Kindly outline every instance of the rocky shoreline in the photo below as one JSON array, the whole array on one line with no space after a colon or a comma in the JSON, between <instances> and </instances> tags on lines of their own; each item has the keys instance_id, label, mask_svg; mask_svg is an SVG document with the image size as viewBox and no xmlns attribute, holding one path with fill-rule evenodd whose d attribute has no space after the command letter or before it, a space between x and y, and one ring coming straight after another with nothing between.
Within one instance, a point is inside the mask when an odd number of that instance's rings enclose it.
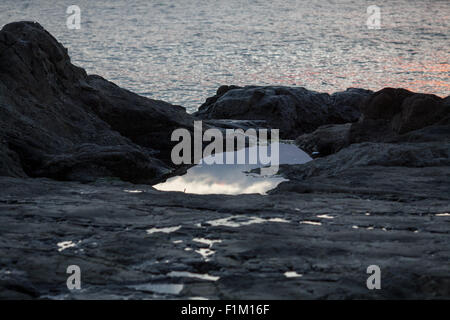
<instances>
[{"instance_id":1,"label":"rocky shoreline","mask_svg":"<svg viewBox=\"0 0 450 320\"><path fill-rule=\"evenodd\" d=\"M386 88L377 92L354 88L331 95L290 87L223 86L191 116L183 107L141 97L72 64L66 49L37 23L17 22L5 26L0 32L0 292L1 299L124 299L177 299L196 298L219 299L450 299L450 99L398 89ZM267 127L280 129L281 138L293 140L316 159L304 165L282 165L279 173L288 179L267 195L198 195L154 190L150 185L178 170L170 161L170 133L177 128L193 130L193 120L204 120L210 127L227 128ZM79 265L82 271L82 290L69 291L66 286L68 265ZM374 264L382 269L382 290L367 290L367 267Z\"/></svg>"}]
</instances>

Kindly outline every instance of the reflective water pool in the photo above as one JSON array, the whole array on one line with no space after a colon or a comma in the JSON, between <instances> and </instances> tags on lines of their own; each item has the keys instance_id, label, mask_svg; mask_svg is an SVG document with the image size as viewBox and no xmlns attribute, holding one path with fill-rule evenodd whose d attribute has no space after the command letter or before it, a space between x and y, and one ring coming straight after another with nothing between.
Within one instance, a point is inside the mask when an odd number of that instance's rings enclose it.
<instances>
[{"instance_id":1,"label":"reflective water pool","mask_svg":"<svg viewBox=\"0 0 450 320\"><path fill-rule=\"evenodd\" d=\"M153 186L157 189L163 191L177 191L198 194L246 194L255 193L264 194L268 191L274 188L280 183L287 180L278 175L268 176L262 176L250 170L262 167L259 157L256 164L210 164L212 165L200 164L189 169L185 175L173 177L164 182ZM312 160L310 156L293 144L288 142L279 143L279 164L302 164ZM256 147L245 148L246 158L247 160ZM230 153L224 152L224 157ZM233 152L235 157L237 152Z\"/></svg>"}]
</instances>

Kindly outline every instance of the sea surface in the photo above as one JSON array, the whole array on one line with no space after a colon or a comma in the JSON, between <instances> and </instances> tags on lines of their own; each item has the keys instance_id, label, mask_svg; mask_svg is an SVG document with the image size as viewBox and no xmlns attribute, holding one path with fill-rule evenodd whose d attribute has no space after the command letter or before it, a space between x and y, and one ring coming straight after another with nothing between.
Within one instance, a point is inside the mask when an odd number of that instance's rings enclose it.
<instances>
[{"instance_id":1,"label":"sea surface","mask_svg":"<svg viewBox=\"0 0 450 320\"><path fill-rule=\"evenodd\" d=\"M145 0L98 0L94 1L82 0L0 0L0 26L18 20L34 20L40 23L67 47L74 63L117 84L147 97L163 100L186 107L189 112L194 112L207 97L213 95L219 86L225 84L248 85L276 85L303 86L309 89L331 93L351 87L360 87L375 90L388 86L398 87L445 96L450 93L450 0L411 1L407 0L368 1L364 0L328 0L312 1L290 0L175 0L167 1ZM67 29L67 7L75 4L81 8L81 30ZM378 4L380 11L380 29L369 29L367 7Z\"/></svg>"}]
</instances>

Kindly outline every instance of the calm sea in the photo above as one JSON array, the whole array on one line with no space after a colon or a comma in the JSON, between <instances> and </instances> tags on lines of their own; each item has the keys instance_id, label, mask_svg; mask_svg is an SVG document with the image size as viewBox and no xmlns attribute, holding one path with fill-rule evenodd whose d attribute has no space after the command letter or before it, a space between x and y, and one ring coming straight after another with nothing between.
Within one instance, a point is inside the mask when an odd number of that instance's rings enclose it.
<instances>
[{"instance_id":1,"label":"calm sea","mask_svg":"<svg viewBox=\"0 0 450 320\"><path fill-rule=\"evenodd\" d=\"M67 47L74 63L85 68L90 73L99 74L121 86L148 97L159 99L182 105L192 112L222 84L296 85L319 91L332 92L352 87L361 87L376 90L386 86L400 87L445 96L450 93L450 0L413 1L409 0L382 1L350 0L307 1L293 0L171 0L166 1L144 0L83 1L79 0L62 1L50 0L0 0L0 25L19 20L34 20L39 22ZM66 25L68 5L78 5L81 10L81 30L69 30ZM370 4L380 6L381 29L369 29L366 24L368 17L367 8Z\"/></svg>"}]
</instances>

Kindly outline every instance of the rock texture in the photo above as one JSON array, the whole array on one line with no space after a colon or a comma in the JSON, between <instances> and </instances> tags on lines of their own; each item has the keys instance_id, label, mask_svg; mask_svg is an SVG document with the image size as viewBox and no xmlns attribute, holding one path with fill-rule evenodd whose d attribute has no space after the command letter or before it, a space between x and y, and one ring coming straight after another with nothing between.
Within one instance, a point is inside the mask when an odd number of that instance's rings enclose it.
<instances>
[{"instance_id":1,"label":"rock texture","mask_svg":"<svg viewBox=\"0 0 450 320\"><path fill-rule=\"evenodd\" d=\"M172 127L191 128L193 119L182 108L143 98L120 88L98 76L88 76L83 70L72 65L65 49L37 23L15 23L3 27L0 36L0 299L162 299L171 298L251 299L450 299L450 148L449 99L414 93L401 89L385 89L376 93L354 89L332 95L314 93L301 88L267 87L221 87L215 97L209 98L196 116L219 128L265 125L281 128L285 138L317 130L296 140L299 145L322 156L306 164L281 166L280 173L288 179L267 195L197 195L156 191L147 183L170 169L166 161ZM68 290L66 270L71 264L81 267L81 290ZM381 267L381 290L368 290L366 283L370 264Z\"/></svg>"},{"instance_id":2,"label":"rock texture","mask_svg":"<svg viewBox=\"0 0 450 320\"><path fill-rule=\"evenodd\" d=\"M350 132L352 124L348 123L346 124L341 124L321 126L313 132L299 136L295 141L296 145L313 157L324 156L332 154L349 145L350 143Z\"/></svg>"},{"instance_id":3,"label":"rock texture","mask_svg":"<svg viewBox=\"0 0 450 320\"><path fill-rule=\"evenodd\" d=\"M223 86L218 89L216 96L208 98L195 114L198 118L205 119L263 120L267 121L267 126L279 129L281 138L294 139L301 134L310 132L322 125L344 123L357 121L360 115L359 105L362 100L370 95L371 91L351 88L346 91L332 94L320 93L301 88L281 87L267 87L249 86L245 87Z\"/></svg>"},{"instance_id":4,"label":"rock texture","mask_svg":"<svg viewBox=\"0 0 450 320\"><path fill-rule=\"evenodd\" d=\"M353 143L366 142L396 142L414 140L428 141L441 140L448 141L450 137L448 133L450 122L450 97L444 98L429 94L414 93L404 89L385 88L369 96L360 103L362 114L358 121L351 124L322 126L313 132L299 136L296 140L297 145L309 153L317 153L321 156L332 154Z\"/></svg>"},{"instance_id":5,"label":"rock texture","mask_svg":"<svg viewBox=\"0 0 450 320\"><path fill-rule=\"evenodd\" d=\"M170 136L173 129L181 127L192 128L192 119L183 108L160 101L150 100L120 88L99 76L86 74L84 70L71 64L67 51L64 47L37 23L19 22L6 25L0 32L0 174L19 177L48 177L60 180L90 181L101 176L115 176L127 181L148 182L171 170L168 156L171 149Z\"/></svg>"},{"instance_id":6,"label":"rock texture","mask_svg":"<svg viewBox=\"0 0 450 320\"><path fill-rule=\"evenodd\" d=\"M312 165L285 168L284 173L293 180L282 185L269 196L253 195L228 196L222 195L193 195L181 193L156 191L147 185L132 185L121 182L97 181L94 185L36 179L0 178L0 298L103 299L160 299L175 298L248 299L413 299L450 298L450 233L449 167L410 168L397 166L383 166L381 160L375 165L352 165L333 174L323 159L318 160L324 168L321 175L305 174ZM367 266L377 264L382 270L381 290L367 290ZM78 265L81 269L81 290L69 291L66 286L68 265ZM301 276L288 278L285 272L295 272Z\"/></svg>"},{"instance_id":7,"label":"rock texture","mask_svg":"<svg viewBox=\"0 0 450 320\"><path fill-rule=\"evenodd\" d=\"M176 299L198 298L223 299L450 299L450 193L450 143L447 130L433 125L426 130L417 130L405 141L356 143L333 154L302 165L283 165L279 172L290 180L281 184L267 196L255 195L226 196L222 195L193 195L175 192L160 192L147 185L134 185L118 181L98 180L94 183L59 182L46 179L28 179L0 177L0 298L83 299ZM82 269L82 290L69 291L66 286L66 267L76 264ZM381 290L368 290L366 285L368 265L377 265L382 269Z\"/></svg>"}]
</instances>

